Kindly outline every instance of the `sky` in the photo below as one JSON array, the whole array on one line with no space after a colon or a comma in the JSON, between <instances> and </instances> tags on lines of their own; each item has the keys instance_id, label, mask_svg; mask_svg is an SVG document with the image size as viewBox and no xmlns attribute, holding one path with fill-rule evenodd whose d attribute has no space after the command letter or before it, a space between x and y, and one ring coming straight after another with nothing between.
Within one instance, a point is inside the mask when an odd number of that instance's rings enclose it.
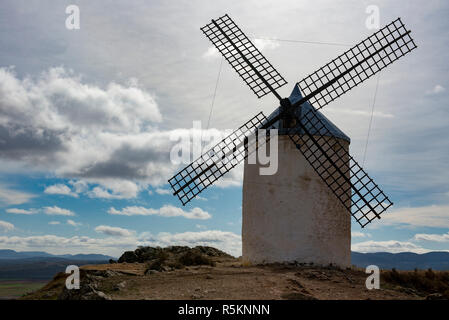
<instances>
[{"instance_id":1,"label":"sky","mask_svg":"<svg viewBox=\"0 0 449 320\"><path fill-rule=\"evenodd\" d=\"M448 118L449 5L448 1L413 1L198 1L93 1L3 0L0 4L0 248L27 251L43 250L52 253L101 253L116 256L139 245L212 245L237 256L241 254L242 166L237 167L224 179L184 207L171 193L166 181L183 166L170 163L170 151L175 144L172 136L197 133L192 121L201 121L203 133L213 134L238 127L260 111L268 115L278 106L273 95L258 100L225 61L221 67L221 58L199 29L212 19L228 13L289 83L278 91L287 97L294 84L373 32L366 25L368 5L378 6L381 27L400 16L412 33L418 48L380 73L371 127L368 133L376 86L377 75L325 107L322 112L351 138L350 153L361 163L366 153L363 166L394 202L394 206L378 220L363 229L352 223L352 250L363 252L410 252L449 251L449 161ZM80 29L66 29L66 7L73 4L80 9Z\"/></svg>"}]
</instances>

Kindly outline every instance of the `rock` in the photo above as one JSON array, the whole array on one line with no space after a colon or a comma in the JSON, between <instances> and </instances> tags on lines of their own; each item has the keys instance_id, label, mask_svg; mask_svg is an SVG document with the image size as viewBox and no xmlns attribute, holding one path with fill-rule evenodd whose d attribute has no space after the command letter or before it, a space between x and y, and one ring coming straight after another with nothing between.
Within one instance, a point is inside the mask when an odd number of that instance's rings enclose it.
<instances>
[{"instance_id":1,"label":"rock","mask_svg":"<svg viewBox=\"0 0 449 320\"><path fill-rule=\"evenodd\" d=\"M163 266L161 267L162 271L166 272L171 271L175 270L174 269L170 267L166 266Z\"/></svg>"},{"instance_id":2,"label":"rock","mask_svg":"<svg viewBox=\"0 0 449 320\"><path fill-rule=\"evenodd\" d=\"M226 257L233 258L230 255L218 249L212 247L204 246L197 246L192 248L185 246L170 246L165 248L155 247L140 247L133 251L127 251L118 259L118 263L122 263L125 262L130 263L139 262L141 263L158 259L161 259L161 257L170 258L174 261L182 255L191 254L204 255L210 257Z\"/></svg>"},{"instance_id":3,"label":"rock","mask_svg":"<svg viewBox=\"0 0 449 320\"><path fill-rule=\"evenodd\" d=\"M120 274L112 270L106 270L104 273L104 277L111 277L119 275Z\"/></svg>"},{"instance_id":4,"label":"rock","mask_svg":"<svg viewBox=\"0 0 449 320\"><path fill-rule=\"evenodd\" d=\"M57 298L60 300L112 300L105 293L97 289L99 288L98 282L105 277L106 271L102 270L81 270L80 289L68 289L64 286L62 291Z\"/></svg>"},{"instance_id":5,"label":"rock","mask_svg":"<svg viewBox=\"0 0 449 320\"><path fill-rule=\"evenodd\" d=\"M218 291L215 289L211 289L209 290L205 290L204 292L205 294L210 293L215 293Z\"/></svg>"},{"instance_id":6,"label":"rock","mask_svg":"<svg viewBox=\"0 0 449 320\"><path fill-rule=\"evenodd\" d=\"M113 289L116 291L118 291L124 289L126 286L126 281L123 281L115 285Z\"/></svg>"},{"instance_id":7,"label":"rock","mask_svg":"<svg viewBox=\"0 0 449 320\"><path fill-rule=\"evenodd\" d=\"M298 280L294 279L288 279L287 281L293 285L295 287L301 289L305 288L304 287Z\"/></svg>"},{"instance_id":8,"label":"rock","mask_svg":"<svg viewBox=\"0 0 449 320\"><path fill-rule=\"evenodd\" d=\"M200 294L195 293L191 295L191 299L194 299L195 300L203 298L204 297Z\"/></svg>"},{"instance_id":9,"label":"rock","mask_svg":"<svg viewBox=\"0 0 449 320\"><path fill-rule=\"evenodd\" d=\"M70 290L65 287L61 293L58 297L59 300L111 300L111 298L101 291L96 290L97 284L85 283L80 286L80 289L72 289Z\"/></svg>"},{"instance_id":10,"label":"rock","mask_svg":"<svg viewBox=\"0 0 449 320\"><path fill-rule=\"evenodd\" d=\"M159 248L149 247L140 247L134 251L135 254L137 258L138 262L143 262L150 261L156 259L160 256L163 249Z\"/></svg>"},{"instance_id":11,"label":"rock","mask_svg":"<svg viewBox=\"0 0 449 320\"><path fill-rule=\"evenodd\" d=\"M138 256L132 251L127 251L122 254L122 256L118 259L118 263L122 263L124 262L131 263L138 262Z\"/></svg>"},{"instance_id":12,"label":"rock","mask_svg":"<svg viewBox=\"0 0 449 320\"><path fill-rule=\"evenodd\" d=\"M147 270L145 273L145 275L149 275L156 274L160 271L152 270Z\"/></svg>"},{"instance_id":13,"label":"rock","mask_svg":"<svg viewBox=\"0 0 449 320\"><path fill-rule=\"evenodd\" d=\"M442 294L438 293L432 293L434 294L429 294L426 298L426 300L446 300L445 298Z\"/></svg>"},{"instance_id":14,"label":"rock","mask_svg":"<svg viewBox=\"0 0 449 320\"><path fill-rule=\"evenodd\" d=\"M215 257L233 257L228 254L218 249L212 247L206 246L197 246L194 248L190 250L194 250L199 251L199 252L208 256Z\"/></svg>"},{"instance_id":15,"label":"rock","mask_svg":"<svg viewBox=\"0 0 449 320\"><path fill-rule=\"evenodd\" d=\"M49 299L53 297L53 293L51 292L45 292L47 293L43 294L42 298L45 299Z\"/></svg>"},{"instance_id":16,"label":"rock","mask_svg":"<svg viewBox=\"0 0 449 320\"><path fill-rule=\"evenodd\" d=\"M101 291L96 291L91 294L93 294L95 298L94 300L112 300L111 298Z\"/></svg>"},{"instance_id":17,"label":"rock","mask_svg":"<svg viewBox=\"0 0 449 320\"><path fill-rule=\"evenodd\" d=\"M106 278L115 276L120 275L120 272L118 272L111 270L86 270L86 276L91 278L94 280L99 277L102 278Z\"/></svg>"},{"instance_id":18,"label":"rock","mask_svg":"<svg viewBox=\"0 0 449 320\"><path fill-rule=\"evenodd\" d=\"M159 271L159 272L166 271L167 266L163 266L163 262L162 262L158 259L153 261L149 263L148 263L146 272L150 270Z\"/></svg>"},{"instance_id":19,"label":"rock","mask_svg":"<svg viewBox=\"0 0 449 320\"><path fill-rule=\"evenodd\" d=\"M114 264L118 262L113 259L109 259L109 263L112 264Z\"/></svg>"},{"instance_id":20,"label":"rock","mask_svg":"<svg viewBox=\"0 0 449 320\"><path fill-rule=\"evenodd\" d=\"M404 287L400 287L399 290L399 291L412 295L418 295L418 292L415 290L411 288Z\"/></svg>"}]
</instances>

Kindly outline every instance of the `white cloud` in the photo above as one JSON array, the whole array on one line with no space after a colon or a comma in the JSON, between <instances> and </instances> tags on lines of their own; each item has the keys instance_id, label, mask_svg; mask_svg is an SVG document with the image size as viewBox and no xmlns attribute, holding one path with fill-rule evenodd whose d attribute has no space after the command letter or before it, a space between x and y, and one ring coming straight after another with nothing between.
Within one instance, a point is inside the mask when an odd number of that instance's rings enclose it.
<instances>
[{"instance_id":1,"label":"white cloud","mask_svg":"<svg viewBox=\"0 0 449 320\"><path fill-rule=\"evenodd\" d=\"M111 236L125 237L129 237L133 235L133 232L130 231L126 229L118 227L114 227L103 225L99 225L101 226L97 226L95 229L96 232L105 234Z\"/></svg>"},{"instance_id":2,"label":"white cloud","mask_svg":"<svg viewBox=\"0 0 449 320\"><path fill-rule=\"evenodd\" d=\"M439 85L435 85L432 89L426 91L426 94L431 95L436 95L438 94L446 91L446 89L442 86L438 84Z\"/></svg>"},{"instance_id":3,"label":"white cloud","mask_svg":"<svg viewBox=\"0 0 449 320\"><path fill-rule=\"evenodd\" d=\"M79 194L80 193L87 191L88 187L88 185L86 181L80 180L71 180L70 179L69 184L71 184L75 190L75 193Z\"/></svg>"},{"instance_id":4,"label":"white cloud","mask_svg":"<svg viewBox=\"0 0 449 320\"><path fill-rule=\"evenodd\" d=\"M103 88L93 84L85 83L82 78L71 71L61 68L52 68L35 77L18 78L12 69L0 68L0 161L4 164L0 167L50 172L57 177L71 178L68 184L59 184L47 187L46 192L53 194L64 194L76 197L77 194L84 193L93 198L114 199L125 199L136 198L141 190L146 190L149 185L158 189L182 166L173 164L170 160L170 150L180 142L171 138L204 134L205 137L214 137L223 131L215 129L202 130L197 128L161 131L157 126L162 120L155 98L151 94L135 86L127 87L112 83ZM223 187L241 185L241 176L235 181L234 172L216 184ZM27 200L20 201L8 202L17 204Z\"/></svg>"},{"instance_id":5,"label":"white cloud","mask_svg":"<svg viewBox=\"0 0 449 320\"><path fill-rule=\"evenodd\" d=\"M133 238L116 238L112 237L103 239L92 238L85 236L64 237L53 235L42 235L38 236L33 236L25 237L13 236L9 237L5 236L0 236L0 247L3 247L21 251L36 250L40 250L55 254L62 254L69 253L73 254L80 253L99 253L117 256L121 255L126 250L134 250L138 244L137 239Z\"/></svg>"},{"instance_id":6,"label":"white cloud","mask_svg":"<svg viewBox=\"0 0 449 320\"><path fill-rule=\"evenodd\" d=\"M413 239L416 241L422 241L441 242L449 242L449 231L448 233L442 234L416 234Z\"/></svg>"},{"instance_id":7,"label":"white cloud","mask_svg":"<svg viewBox=\"0 0 449 320\"><path fill-rule=\"evenodd\" d=\"M131 181L122 180L114 179L109 179L101 181L103 187L98 186L93 188L92 190L88 192L89 197L93 198L116 199L126 199L133 198L137 197L138 193L141 189L138 184Z\"/></svg>"},{"instance_id":8,"label":"white cloud","mask_svg":"<svg viewBox=\"0 0 449 320\"><path fill-rule=\"evenodd\" d=\"M386 252L395 253L404 252L425 253L433 250L426 249L416 245L410 242L404 242L393 240L387 241L368 241L351 244L351 250L354 251L363 253Z\"/></svg>"},{"instance_id":9,"label":"white cloud","mask_svg":"<svg viewBox=\"0 0 449 320\"><path fill-rule=\"evenodd\" d=\"M8 205L17 205L22 204L27 202L34 197L35 197L35 195L25 192L14 190L12 190L0 185L0 202L2 202Z\"/></svg>"},{"instance_id":10,"label":"white cloud","mask_svg":"<svg viewBox=\"0 0 449 320\"><path fill-rule=\"evenodd\" d=\"M231 232L227 232L216 230L209 230L209 231L174 233L160 233L156 235L152 235L149 233L143 233L138 236L122 237L93 238L85 236L64 237L53 235L47 235L23 237L15 236L0 236L0 247L8 248L21 251L29 251L40 250L55 254L76 253L98 253L107 254L118 257L126 250L134 250L138 245L149 246L157 246L184 245L191 246L202 245L213 246L231 254L237 256L241 255L241 237Z\"/></svg>"},{"instance_id":11,"label":"white cloud","mask_svg":"<svg viewBox=\"0 0 449 320\"><path fill-rule=\"evenodd\" d=\"M118 210L112 207L107 212L114 215L122 215L129 216L140 215L145 216L152 215L156 215L164 217L174 217L181 216L190 219L199 219L203 220L211 218L211 215L207 212L197 207L193 208L189 211L186 211L181 208L176 207L171 205L165 205L159 209L155 209L138 206L130 206L126 207L121 210Z\"/></svg>"},{"instance_id":12,"label":"white cloud","mask_svg":"<svg viewBox=\"0 0 449 320\"><path fill-rule=\"evenodd\" d=\"M244 168L243 164L239 164L230 171L220 178L219 180L214 183L215 186L220 188L237 187L241 186L243 181L243 168Z\"/></svg>"},{"instance_id":13,"label":"white cloud","mask_svg":"<svg viewBox=\"0 0 449 320\"><path fill-rule=\"evenodd\" d=\"M8 232L9 231L14 230L14 225L8 222L0 220L0 230L4 232Z\"/></svg>"},{"instance_id":14,"label":"white cloud","mask_svg":"<svg viewBox=\"0 0 449 320\"><path fill-rule=\"evenodd\" d=\"M86 182L101 185L90 193L91 197L114 198L131 198L136 196L140 187L133 181L140 181L144 184L160 185L176 168L168 159L170 148L175 142L169 141L170 132L159 132L154 125L162 120L155 98L147 92L135 86L126 87L115 83L110 83L104 88L84 83L81 77L68 70L61 68L52 68L36 77L19 79L12 69L0 68L0 159L5 163L4 168L14 167L53 172L56 176L77 178L85 182L71 182L76 192L71 191L68 186L59 185L47 187L46 192L53 194L65 194L73 196L85 190ZM0 198L9 204L19 204L28 201L31 195L0 188Z\"/></svg>"},{"instance_id":15,"label":"white cloud","mask_svg":"<svg viewBox=\"0 0 449 320\"><path fill-rule=\"evenodd\" d=\"M52 225L58 225L61 223L58 221L51 221L47 224Z\"/></svg>"},{"instance_id":16,"label":"white cloud","mask_svg":"<svg viewBox=\"0 0 449 320\"><path fill-rule=\"evenodd\" d=\"M362 238L366 237L370 237L372 236L368 233L366 233L358 231L352 231L351 234L352 237L362 237Z\"/></svg>"},{"instance_id":17,"label":"white cloud","mask_svg":"<svg viewBox=\"0 0 449 320\"><path fill-rule=\"evenodd\" d=\"M49 194L68 195L66 196L78 197L78 194L72 191L67 185L61 184L54 184L56 185L52 185L45 188L44 193Z\"/></svg>"},{"instance_id":18,"label":"white cloud","mask_svg":"<svg viewBox=\"0 0 449 320\"><path fill-rule=\"evenodd\" d=\"M220 55L220 54L217 49L213 46L210 46L207 50L207 51L203 53L202 57L207 59L219 57Z\"/></svg>"},{"instance_id":19,"label":"white cloud","mask_svg":"<svg viewBox=\"0 0 449 320\"><path fill-rule=\"evenodd\" d=\"M409 225L415 227L432 227L449 228L449 206L445 205L432 205L428 206L409 208L405 207L391 210L392 211L382 215L382 221L383 225Z\"/></svg>"},{"instance_id":20,"label":"white cloud","mask_svg":"<svg viewBox=\"0 0 449 320\"><path fill-rule=\"evenodd\" d=\"M11 208L5 210L7 213L28 215L35 214L42 212L48 215L74 216L76 214L70 210L62 208L55 206L46 206L48 207L44 207L41 209L37 209L31 208L29 209Z\"/></svg>"},{"instance_id":21,"label":"white cloud","mask_svg":"<svg viewBox=\"0 0 449 320\"><path fill-rule=\"evenodd\" d=\"M231 232L227 232L216 230L209 230L205 231L176 233L160 233L156 236L142 234L139 239L145 243L150 243L154 246L157 245L163 247L173 245L178 245L193 246L202 245L215 247L220 249L235 256L241 256L241 236Z\"/></svg>"},{"instance_id":22,"label":"white cloud","mask_svg":"<svg viewBox=\"0 0 449 320\"><path fill-rule=\"evenodd\" d=\"M171 193L170 190L166 189L158 188L154 191L158 194L161 195L167 195Z\"/></svg>"},{"instance_id":23,"label":"white cloud","mask_svg":"<svg viewBox=\"0 0 449 320\"><path fill-rule=\"evenodd\" d=\"M28 215L35 214L39 212L39 210L35 209L26 209L14 208L10 208L5 210L8 213L15 214L19 214Z\"/></svg>"},{"instance_id":24,"label":"white cloud","mask_svg":"<svg viewBox=\"0 0 449 320\"><path fill-rule=\"evenodd\" d=\"M50 215L56 215L69 216L73 216L76 214L70 210L61 208L56 206L48 207L48 206L43 208L45 214Z\"/></svg>"},{"instance_id":25,"label":"white cloud","mask_svg":"<svg viewBox=\"0 0 449 320\"><path fill-rule=\"evenodd\" d=\"M73 226L73 227L77 227L82 225L82 223L75 222L74 220L69 219L68 221L67 219L67 224Z\"/></svg>"}]
</instances>

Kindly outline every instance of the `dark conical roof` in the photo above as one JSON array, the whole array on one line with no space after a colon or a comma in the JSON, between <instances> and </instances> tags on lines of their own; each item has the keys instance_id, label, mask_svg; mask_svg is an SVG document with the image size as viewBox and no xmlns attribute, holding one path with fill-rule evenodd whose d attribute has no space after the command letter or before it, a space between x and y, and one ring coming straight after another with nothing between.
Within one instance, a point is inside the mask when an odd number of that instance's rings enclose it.
<instances>
[{"instance_id":1,"label":"dark conical roof","mask_svg":"<svg viewBox=\"0 0 449 320\"><path fill-rule=\"evenodd\" d=\"M305 126L311 134L316 135L324 135L343 139L350 142L350 138L344 133L334 124L321 113L314 108L309 102L306 102L301 105L301 108L297 108L294 113L301 119L302 114L314 111L324 124L328 128L329 132L316 132L318 131L310 126ZM296 84L289 98L290 102L293 104L303 98L298 85ZM279 130L278 135L286 135L288 129L282 128L280 130L279 127L279 120L272 126L275 128L279 129ZM272 119L279 114L279 106L268 118L268 120ZM301 134L305 134L302 131Z\"/></svg>"}]
</instances>

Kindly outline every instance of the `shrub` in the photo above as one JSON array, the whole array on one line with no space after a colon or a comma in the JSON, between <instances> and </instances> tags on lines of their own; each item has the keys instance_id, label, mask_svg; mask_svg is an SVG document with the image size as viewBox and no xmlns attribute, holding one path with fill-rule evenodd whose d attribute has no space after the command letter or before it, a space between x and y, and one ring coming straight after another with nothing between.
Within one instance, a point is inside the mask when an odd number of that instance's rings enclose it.
<instances>
[{"instance_id":1,"label":"shrub","mask_svg":"<svg viewBox=\"0 0 449 320\"><path fill-rule=\"evenodd\" d=\"M192 251L188 251L179 257L178 262L183 265L185 266L200 265L209 265L214 266L215 264L211 259L206 256L205 256L200 253Z\"/></svg>"},{"instance_id":2,"label":"shrub","mask_svg":"<svg viewBox=\"0 0 449 320\"><path fill-rule=\"evenodd\" d=\"M408 287L426 294L433 293L440 293L449 298L449 272L445 271L434 271L431 269L424 271L417 270L411 271L401 271L399 272L394 269L390 271L383 271L381 275L382 277L382 281L404 287Z\"/></svg>"}]
</instances>

